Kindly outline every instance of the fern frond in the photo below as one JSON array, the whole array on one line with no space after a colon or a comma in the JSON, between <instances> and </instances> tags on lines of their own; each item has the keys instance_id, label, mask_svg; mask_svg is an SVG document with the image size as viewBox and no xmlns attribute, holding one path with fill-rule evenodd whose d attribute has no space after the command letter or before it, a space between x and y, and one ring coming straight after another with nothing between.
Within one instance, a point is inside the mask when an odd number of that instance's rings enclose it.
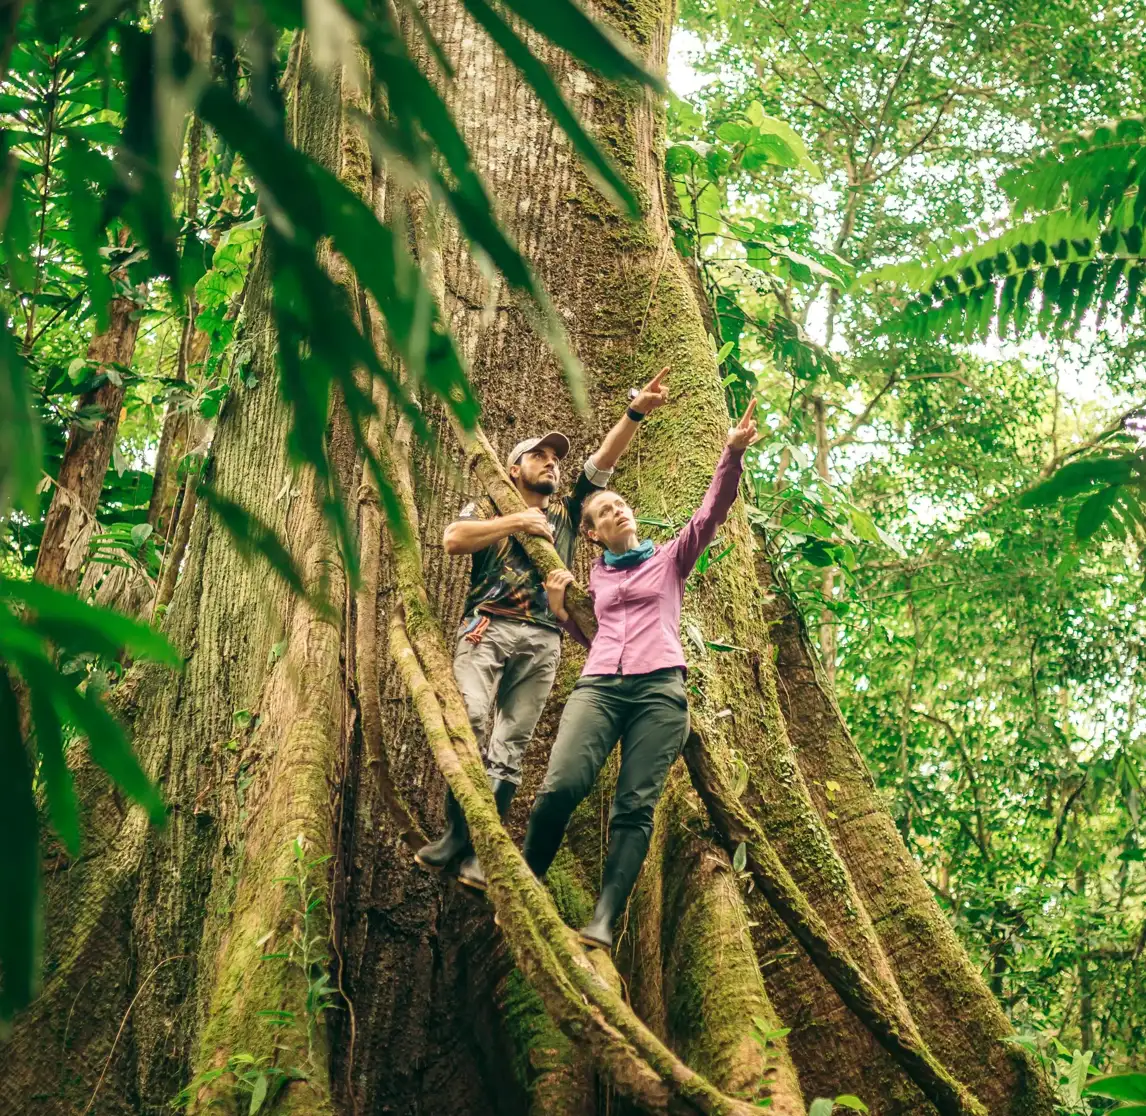
<instances>
[{"instance_id":1,"label":"fern frond","mask_svg":"<svg viewBox=\"0 0 1146 1116\"><path fill-rule=\"evenodd\" d=\"M1136 222L1140 223L1146 202L1146 121L1138 116L1099 126L1088 132L1074 134L1056 144L1052 150L1036 157L1002 176L999 184L1011 200L1015 216L1062 207L1072 211L1083 212L1103 224L1111 217L1113 210L1132 189L1136 194Z\"/></svg>"},{"instance_id":2,"label":"fern frond","mask_svg":"<svg viewBox=\"0 0 1146 1116\"><path fill-rule=\"evenodd\" d=\"M1146 121L1130 118L1070 137L1003 177L1000 183L1012 201L1012 226L984 239L983 228L964 230L944 243L930 246L923 261L890 265L870 272L861 280L865 285L890 286L917 292L900 315L886 324L886 330L918 338L944 336L957 340L985 339L993 328L999 336L1029 334L1062 335L1074 332L1087 312L1096 311L1100 321L1115 308L1127 325L1138 309L1146 272Z\"/></svg>"}]
</instances>

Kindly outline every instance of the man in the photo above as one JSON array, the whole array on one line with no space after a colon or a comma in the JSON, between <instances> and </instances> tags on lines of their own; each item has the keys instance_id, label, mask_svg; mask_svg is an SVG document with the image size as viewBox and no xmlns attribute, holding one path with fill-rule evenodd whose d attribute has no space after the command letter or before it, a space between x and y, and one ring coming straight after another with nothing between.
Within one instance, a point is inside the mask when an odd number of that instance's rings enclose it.
<instances>
[{"instance_id":1,"label":"man","mask_svg":"<svg viewBox=\"0 0 1146 1116\"><path fill-rule=\"evenodd\" d=\"M528 509L502 517L487 496L469 503L443 533L446 554L472 554L471 587L456 645L454 674L485 761L500 816L504 818L520 782L523 756L554 682L560 651L560 628L549 606L546 589L518 537L532 534L552 542L566 567L572 566L584 498L605 486L645 415L667 402L666 366L632 399L628 408L585 464L569 497L554 499L560 480L560 464L571 448L565 435L555 431L517 443L507 456L507 471ZM459 863L459 882L484 891L486 879L470 843L468 827L459 804L447 787L445 809L447 828L439 839L419 849L414 860L425 869L442 870ZM494 711L493 729L485 739L491 706Z\"/></svg>"}]
</instances>

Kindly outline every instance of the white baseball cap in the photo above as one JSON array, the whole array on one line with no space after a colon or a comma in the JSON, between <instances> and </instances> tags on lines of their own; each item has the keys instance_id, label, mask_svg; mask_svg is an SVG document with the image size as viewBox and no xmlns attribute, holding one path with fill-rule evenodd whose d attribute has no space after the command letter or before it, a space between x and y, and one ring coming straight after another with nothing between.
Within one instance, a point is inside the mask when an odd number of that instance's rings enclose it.
<instances>
[{"instance_id":1,"label":"white baseball cap","mask_svg":"<svg viewBox=\"0 0 1146 1116\"><path fill-rule=\"evenodd\" d=\"M569 439L563 433L552 431L542 436L526 439L516 444L509 453L506 460L507 467L518 464L522 456L526 453L544 446L549 446L554 450L559 460L566 457L570 449Z\"/></svg>"}]
</instances>

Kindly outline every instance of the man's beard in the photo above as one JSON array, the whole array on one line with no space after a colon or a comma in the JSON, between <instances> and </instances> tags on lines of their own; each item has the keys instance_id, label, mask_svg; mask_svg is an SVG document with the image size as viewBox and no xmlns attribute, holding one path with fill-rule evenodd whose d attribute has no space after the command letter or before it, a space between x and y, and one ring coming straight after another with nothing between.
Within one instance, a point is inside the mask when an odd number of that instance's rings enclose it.
<instances>
[{"instance_id":1,"label":"man's beard","mask_svg":"<svg viewBox=\"0 0 1146 1116\"><path fill-rule=\"evenodd\" d=\"M536 481L532 481L522 475L522 483L525 488L536 493L547 496L551 496L556 490L557 485L555 481L549 478L544 477Z\"/></svg>"}]
</instances>

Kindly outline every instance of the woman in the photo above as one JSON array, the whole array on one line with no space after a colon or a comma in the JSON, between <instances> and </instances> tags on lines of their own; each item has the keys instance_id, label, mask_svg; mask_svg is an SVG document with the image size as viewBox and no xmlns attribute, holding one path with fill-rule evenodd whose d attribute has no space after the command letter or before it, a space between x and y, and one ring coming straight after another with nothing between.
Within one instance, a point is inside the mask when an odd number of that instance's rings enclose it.
<instances>
[{"instance_id":1,"label":"woman","mask_svg":"<svg viewBox=\"0 0 1146 1116\"><path fill-rule=\"evenodd\" d=\"M688 730L685 659L679 633L685 579L734 504L742 471L743 451L757 439L753 400L738 424L729 431L726 446L701 506L680 533L663 547L639 540L634 512L615 491L593 492L582 507L582 531L604 551L592 568L588 589L600 627L591 644L568 615L563 598L573 575L567 570L554 571L545 582L551 610L567 631L590 649L585 667L564 709L545 779L531 813L523 852L536 876L544 876L557 852L574 808L589 792L617 739L621 740L621 765L611 813L609 842L600 895L592 921L579 934L584 944L611 948L613 924L625 906L647 853L656 805L671 766L682 749Z\"/></svg>"}]
</instances>

